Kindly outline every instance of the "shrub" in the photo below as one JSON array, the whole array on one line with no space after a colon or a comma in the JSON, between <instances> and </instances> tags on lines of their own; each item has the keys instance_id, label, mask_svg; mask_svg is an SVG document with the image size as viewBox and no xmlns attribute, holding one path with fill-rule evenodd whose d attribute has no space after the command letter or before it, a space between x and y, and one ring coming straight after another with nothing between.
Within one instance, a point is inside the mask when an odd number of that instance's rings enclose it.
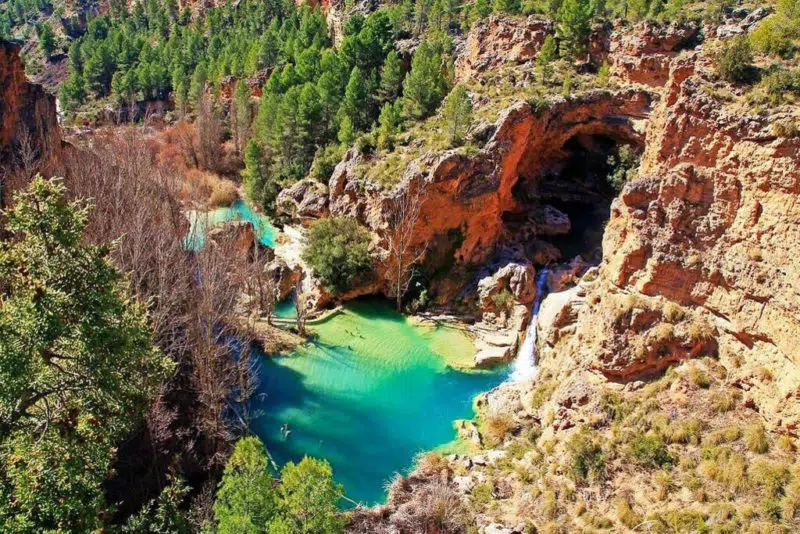
<instances>
[{"instance_id":1,"label":"shrub","mask_svg":"<svg viewBox=\"0 0 800 534\"><path fill-rule=\"evenodd\" d=\"M665 444L661 438L652 434L638 434L633 439L631 443L631 450L635 458L641 466L655 468L660 467L664 467L672 464L673 460Z\"/></svg>"},{"instance_id":2,"label":"shrub","mask_svg":"<svg viewBox=\"0 0 800 534\"><path fill-rule=\"evenodd\" d=\"M757 453L763 453L767 452L769 448L769 444L766 432L762 424L756 423L747 427L744 432L744 439L746 447L751 451Z\"/></svg>"},{"instance_id":3,"label":"shrub","mask_svg":"<svg viewBox=\"0 0 800 534\"><path fill-rule=\"evenodd\" d=\"M634 178L638 172L639 162L639 156L630 145L623 145L618 148L617 153L608 157L607 163L611 167L611 171L607 177L607 181L617 192L621 191L626 182Z\"/></svg>"},{"instance_id":4,"label":"shrub","mask_svg":"<svg viewBox=\"0 0 800 534\"><path fill-rule=\"evenodd\" d=\"M491 299L494 305L498 310L505 311L509 311L513 303L513 297L509 291L504 290L491 296Z\"/></svg>"},{"instance_id":5,"label":"shrub","mask_svg":"<svg viewBox=\"0 0 800 534\"><path fill-rule=\"evenodd\" d=\"M320 219L311 228L307 237L307 246L303 254L304 261L308 262L323 282L335 292L340 293L347 291L369 273L371 264L369 251L370 233L353 218L343 217Z\"/></svg>"},{"instance_id":6,"label":"shrub","mask_svg":"<svg viewBox=\"0 0 800 534\"><path fill-rule=\"evenodd\" d=\"M209 200L210 207L224 207L232 205L238 198L238 191L236 185L232 182L220 180L213 184L213 188Z\"/></svg>"},{"instance_id":7,"label":"shrub","mask_svg":"<svg viewBox=\"0 0 800 534\"><path fill-rule=\"evenodd\" d=\"M752 63L753 59L751 47L749 42L746 37L741 36L730 39L725 45L723 49L716 58L716 69L719 76L726 81L733 83L745 83L753 80L754 67Z\"/></svg>"},{"instance_id":8,"label":"shrub","mask_svg":"<svg viewBox=\"0 0 800 534\"><path fill-rule=\"evenodd\" d=\"M620 499L616 501L615 508L617 520L623 525L628 528L631 529L638 525L642 522L642 516L634 512L627 499Z\"/></svg>"},{"instance_id":9,"label":"shrub","mask_svg":"<svg viewBox=\"0 0 800 534\"><path fill-rule=\"evenodd\" d=\"M571 471L573 478L577 481L588 479L600 479L605 476L607 459L599 438L586 428L582 428L571 437L566 446L567 450L571 455Z\"/></svg>"},{"instance_id":10,"label":"shrub","mask_svg":"<svg viewBox=\"0 0 800 534\"><path fill-rule=\"evenodd\" d=\"M800 69L786 69L778 67L772 70L762 78L749 96L750 100L758 102L765 101L773 105L779 105L785 102L790 102L795 98L800 96Z\"/></svg>"},{"instance_id":11,"label":"shrub","mask_svg":"<svg viewBox=\"0 0 800 534\"><path fill-rule=\"evenodd\" d=\"M715 412L722 413L730 411L734 406L736 402L736 397L732 392L722 391L715 391L710 394L709 399L712 408Z\"/></svg>"},{"instance_id":12,"label":"shrub","mask_svg":"<svg viewBox=\"0 0 800 534\"><path fill-rule=\"evenodd\" d=\"M688 370L688 377L691 383L698 387L705 389L710 386L710 380L707 374L695 364L691 364Z\"/></svg>"},{"instance_id":13,"label":"shrub","mask_svg":"<svg viewBox=\"0 0 800 534\"><path fill-rule=\"evenodd\" d=\"M548 380L536 387L531 394L531 404L534 409L539 409L543 404L549 400L556 387L556 383L552 380Z\"/></svg>"},{"instance_id":14,"label":"shrub","mask_svg":"<svg viewBox=\"0 0 800 534\"><path fill-rule=\"evenodd\" d=\"M766 493L771 496L777 496L781 494L785 485L789 480L789 472L787 468L779 463L760 458L754 460L748 471L750 480L757 485L765 490Z\"/></svg>"},{"instance_id":15,"label":"shrub","mask_svg":"<svg viewBox=\"0 0 800 534\"><path fill-rule=\"evenodd\" d=\"M491 446L497 445L503 442L506 434L508 434L515 424L509 415L503 414L494 414L486 417L483 423L483 429L488 441Z\"/></svg>"}]
</instances>

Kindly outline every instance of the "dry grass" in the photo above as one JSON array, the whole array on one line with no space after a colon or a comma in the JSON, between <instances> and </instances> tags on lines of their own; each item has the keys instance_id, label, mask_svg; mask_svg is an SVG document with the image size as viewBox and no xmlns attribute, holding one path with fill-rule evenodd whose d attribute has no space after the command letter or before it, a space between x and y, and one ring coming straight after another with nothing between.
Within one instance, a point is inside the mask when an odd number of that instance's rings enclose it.
<instances>
[{"instance_id":1,"label":"dry grass","mask_svg":"<svg viewBox=\"0 0 800 534\"><path fill-rule=\"evenodd\" d=\"M513 419L508 414L490 414L485 417L482 427L483 433L487 439L487 445L492 446L496 446L503 442L504 438L510 431L514 425Z\"/></svg>"},{"instance_id":2,"label":"dry grass","mask_svg":"<svg viewBox=\"0 0 800 534\"><path fill-rule=\"evenodd\" d=\"M239 194L236 185L232 182L225 180L218 180L212 183L212 190L208 200L209 207L215 208L218 207L226 207L231 205L239 198Z\"/></svg>"},{"instance_id":3,"label":"dry grass","mask_svg":"<svg viewBox=\"0 0 800 534\"><path fill-rule=\"evenodd\" d=\"M752 452L761 454L767 452L769 448L769 443L765 428L762 424L756 423L747 427L744 432L744 441L747 448Z\"/></svg>"}]
</instances>

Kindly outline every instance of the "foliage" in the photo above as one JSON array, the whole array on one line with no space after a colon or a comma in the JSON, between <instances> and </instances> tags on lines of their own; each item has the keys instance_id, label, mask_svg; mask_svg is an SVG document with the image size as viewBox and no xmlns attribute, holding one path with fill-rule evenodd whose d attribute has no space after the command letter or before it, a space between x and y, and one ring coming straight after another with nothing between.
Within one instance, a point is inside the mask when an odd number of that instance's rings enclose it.
<instances>
[{"instance_id":1,"label":"foliage","mask_svg":"<svg viewBox=\"0 0 800 534\"><path fill-rule=\"evenodd\" d=\"M716 57L716 69L719 76L726 81L733 83L746 83L752 81L754 68L753 65L753 57L750 44L746 37L740 36L731 39L725 44L722 50Z\"/></svg>"},{"instance_id":2,"label":"foliage","mask_svg":"<svg viewBox=\"0 0 800 534\"><path fill-rule=\"evenodd\" d=\"M567 445L567 450L571 456L571 472L573 477L576 481L603 478L605 474L607 461L602 445L597 436L595 436L587 428L583 428L572 436Z\"/></svg>"},{"instance_id":3,"label":"foliage","mask_svg":"<svg viewBox=\"0 0 800 534\"><path fill-rule=\"evenodd\" d=\"M267 452L259 439L255 437L247 437L240 440L226 466L213 509L218 533L241 534L253 533L320 534L335 534L343 531L343 519L338 515L337 504L343 494L342 486L334 482L331 467L326 461L306 457L297 464L290 462L282 469L279 483L270 475Z\"/></svg>"},{"instance_id":4,"label":"foliage","mask_svg":"<svg viewBox=\"0 0 800 534\"><path fill-rule=\"evenodd\" d=\"M557 14L557 36L561 41L560 45L562 56L572 58L576 58L585 51L590 30L590 22L593 14L591 3L587 0L563 0Z\"/></svg>"},{"instance_id":5,"label":"foliage","mask_svg":"<svg viewBox=\"0 0 800 534\"><path fill-rule=\"evenodd\" d=\"M631 450L635 459L643 466L655 468L670 465L673 461L666 446L661 438L654 434L637 434L631 442Z\"/></svg>"},{"instance_id":6,"label":"foliage","mask_svg":"<svg viewBox=\"0 0 800 534\"><path fill-rule=\"evenodd\" d=\"M102 484L115 456L115 443L140 421L155 387L170 371L169 361L153 347L143 308L131 302L121 276L108 261L109 247L85 245L80 241L87 225L89 207L83 202L66 202L64 186L58 181L46 181L38 176L26 190L17 195L15 208L9 214L8 229L16 238L0 243L0 285L3 305L0 309L0 389L0 488L0 521L16 532L41 531L68 525L79 530L90 530L99 524L98 511L104 509Z\"/></svg>"},{"instance_id":7,"label":"foliage","mask_svg":"<svg viewBox=\"0 0 800 534\"><path fill-rule=\"evenodd\" d=\"M281 471L281 482L279 490L281 500L280 509L283 532L302 534L335 534L343 531L344 525L343 519L337 514L337 505L343 494L343 486L334 482L331 468L327 461L306 457L298 463L289 462Z\"/></svg>"},{"instance_id":8,"label":"foliage","mask_svg":"<svg viewBox=\"0 0 800 534\"><path fill-rule=\"evenodd\" d=\"M370 233L353 218L346 217L325 218L314 223L307 236L307 246L304 252L304 258L324 283L334 291L340 293L347 291L364 276L369 273L371 262L369 251Z\"/></svg>"},{"instance_id":9,"label":"foliage","mask_svg":"<svg viewBox=\"0 0 800 534\"><path fill-rule=\"evenodd\" d=\"M548 35L545 40L536 58L536 71L543 83L549 83L553 76L554 70L552 63L557 59L557 53L555 40L552 35Z\"/></svg>"},{"instance_id":10,"label":"foliage","mask_svg":"<svg viewBox=\"0 0 800 534\"><path fill-rule=\"evenodd\" d=\"M787 58L791 57L796 51L795 39L800 38L800 2L796 0L779 0L776 4L776 12L758 25L750 34L750 42L755 50L769 54Z\"/></svg>"},{"instance_id":11,"label":"foliage","mask_svg":"<svg viewBox=\"0 0 800 534\"><path fill-rule=\"evenodd\" d=\"M442 112L446 121L448 138L452 145L457 145L462 142L471 125L472 119L472 103L469 95L466 89L462 84L458 84L451 92L444 104Z\"/></svg>"},{"instance_id":12,"label":"foliage","mask_svg":"<svg viewBox=\"0 0 800 534\"><path fill-rule=\"evenodd\" d=\"M419 45L412 59L411 70L404 80L403 89L406 115L415 119L422 119L432 114L439 105L447 92L449 82L443 71L441 50L426 40Z\"/></svg>"},{"instance_id":13,"label":"foliage","mask_svg":"<svg viewBox=\"0 0 800 534\"><path fill-rule=\"evenodd\" d=\"M214 506L214 517L218 524L218 533L223 534L239 534L267 532L267 527L278 511L278 492L268 471L266 449L257 437L246 437L239 441L226 465Z\"/></svg>"},{"instance_id":14,"label":"foliage","mask_svg":"<svg viewBox=\"0 0 800 534\"><path fill-rule=\"evenodd\" d=\"M41 47L46 56L48 57L52 56L56 48L57 43L55 34L49 22L46 21L36 24L36 33Z\"/></svg>"},{"instance_id":15,"label":"foliage","mask_svg":"<svg viewBox=\"0 0 800 534\"><path fill-rule=\"evenodd\" d=\"M164 488L157 498L152 500L127 521L122 531L126 533L135 534L146 532L162 534L190 534L191 528L183 510L189 489L181 478L171 476L169 485Z\"/></svg>"},{"instance_id":16,"label":"foliage","mask_svg":"<svg viewBox=\"0 0 800 534\"><path fill-rule=\"evenodd\" d=\"M400 130L402 118L399 100L393 104L389 103L385 104L381 110L379 118L379 125L377 135L377 146L382 149L392 149L394 145L395 137Z\"/></svg>"},{"instance_id":17,"label":"foliage","mask_svg":"<svg viewBox=\"0 0 800 534\"><path fill-rule=\"evenodd\" d=\"M607 162L611 169L607 177L608 182L617 192L621 191L626 182L634 178L638 172L639 162L639 157L630 145L621 145L617 150L616 154L609 156Z\"/></svg>"}]
</instances>

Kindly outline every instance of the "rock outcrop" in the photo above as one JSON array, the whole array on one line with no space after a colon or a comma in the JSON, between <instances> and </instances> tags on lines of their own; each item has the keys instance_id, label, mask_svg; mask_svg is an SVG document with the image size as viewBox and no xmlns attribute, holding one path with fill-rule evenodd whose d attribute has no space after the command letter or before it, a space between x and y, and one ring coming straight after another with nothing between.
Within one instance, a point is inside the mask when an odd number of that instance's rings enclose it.
<instances>
[{"instance_id":1,"label":"rock outcrop","mask_svg":"<svg viewBox=\"0 0 800 534\"><path fill-rule=\"evenodd\" d=\"M669 75L671 60L678 55L680 51L693 45L698 38L699 26L694 23L672 23L668 25L662 25L649 22L642 22L631 28L623 26L617 27L610 37L608 59L611 73L629 82L639 83L653 87L661 87L666 83Z\"/></svg>"},{"instance_id":2,"label":"rock outcrop","mask_svg":"<svg viewBox=\"0 0 800 534\"><path fill-rule=\"evenodd\" d=\"M55 99L40 86L26 81L24 66L20 57L20 47L13 43L0 40L0 168L11 173L21 168L28 174L57 161L61 152L61 140L57 117ZM0 197L0 206L4 204Z\"/></svg>"},{"instance_id":3,"label":"rock outcrop","mask_svg":"<svg viewBox=\"0 0 800 534\"><path fill-rule=\"evenodd\" d=\"M456 63L456 76L458 80L465 81L491 69L506 63L515 64L523 63L534 60L546 37L554 32L552 21L530 16L522 22L515 18L494 15L475 23L467 36L464 54L460 55Z\"/></svg>"}]
</instances>

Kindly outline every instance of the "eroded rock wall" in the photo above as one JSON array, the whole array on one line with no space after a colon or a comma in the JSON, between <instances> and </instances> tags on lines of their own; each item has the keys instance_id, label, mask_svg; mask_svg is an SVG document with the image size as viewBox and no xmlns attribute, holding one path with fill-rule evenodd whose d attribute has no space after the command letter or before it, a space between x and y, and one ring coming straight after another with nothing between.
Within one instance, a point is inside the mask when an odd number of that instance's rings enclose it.
<instances>
[{"instance_id":1,"label":"eroded rock wall","mask_svg":"<svg viewBox=\"0 0 800 534\"><path fill-rule=\"evenodd\" d=\"M55 99L40 86L27 81L18 45L7 41L0 41L0 168L10 174L15 169L21 166L31 166L38 167L53 161L60 155L61 141L57 119Z\"/></svg>"}]
</instances>

